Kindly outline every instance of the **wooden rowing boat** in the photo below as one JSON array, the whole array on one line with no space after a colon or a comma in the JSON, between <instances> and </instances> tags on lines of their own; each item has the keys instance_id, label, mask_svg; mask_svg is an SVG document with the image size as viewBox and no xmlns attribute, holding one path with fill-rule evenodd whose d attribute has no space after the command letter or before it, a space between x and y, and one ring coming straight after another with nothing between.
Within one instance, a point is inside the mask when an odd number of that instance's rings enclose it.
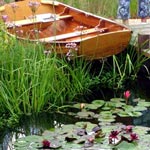
<instances>
[{"instance_id":1,"label":"wooden rowing boat","mask_svg":"<svg viewBox=\"0 0 150 150\"><path fill-rule=\"evenodd\" d=\"M92 14L72 7L67 5L60 2L49 0L33 1L25 0L14 3L6 4L0 9L2 16L3 20L7 26L7 31L9 35L14 36L21 40L28 40L34 42L40 42L45 45L47 49L54 51L60 54L64 54L73 55L74 50L78 56L84 56L89 59L98 59L111 56L117 54L121 52L128 46L131 36L131 30L127 27L116 22L102 17L97 16ZM8 15L7 19L4 20L4 16Z\"/></svg>"}]
</instances>

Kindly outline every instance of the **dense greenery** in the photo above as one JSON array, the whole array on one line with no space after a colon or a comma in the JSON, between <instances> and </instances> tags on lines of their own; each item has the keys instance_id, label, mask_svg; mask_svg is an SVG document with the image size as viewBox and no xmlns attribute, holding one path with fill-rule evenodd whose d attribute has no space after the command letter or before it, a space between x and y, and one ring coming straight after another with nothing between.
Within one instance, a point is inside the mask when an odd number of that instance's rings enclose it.
<instances>
[{"instance_id":1,"label":"dense greenery","mask_svg":"<svg viewBox=\"0 0 150 150\"><path fill-rule=\"evenodd\" d=\"M101 66L98 72L91 72L92 62L87 61L81 58L77 58L69 62L65 57L61 59L54 54L50 54L44 53L44 49L42 45L38 44L39 43L32 44L26 41L24 44L19 42L17 39L8 37L8 35L3 31L4 27L1 22L0 39L0 108L0 114L4 114L0 119L7 119L10 118L10 122L14 118L18 118L19 115L26 114L37 113L43 111L51 111L67 103L78 101L84 101L84 98L89 96L92 92L92 87L101 88L119 89L124 88L125 82L129 79L136 79L136 76L141 66L146 59L142 57L137 57L137 52L130 47L121 57L121 55L110 58L111 61L102 61ZM90 0L72 0L70 1L66 0L62 1L74 6L94 13L100 15L115 18L117 7L117 0L112 0L112 7L108 12L108 7L111 3L110 0L95 0L95 4ZM3 121L2 125L5 125L5 121ZM84 5L79 5L82 3Z\"/></svg>"},{"instance_id":2,"label":"dense greenery","mask_svg":"<svg viewBox=\"0 0 150 150\"><path fill-rule=\"evenodd\" d=\"M73 6L86 11L91 12L98 15L111 18L112 19L116 19L117 10L118 0L57 0L59 1ZM132 17L136 18L137 16L137 9L134 8L137 8L137 2L138 1L134 0L132 2L131 0L131 5L130 10L131 8L131 17L134 18Z\"/></svg>"},{"instance_id":3,"label":"dense greenery","mask_svg":"<svg viewBox=\"0 0 150 150\"><path fill-rule=\"evenodd\" d=\"M83 59L74 59L73 61L69 61L65 58L60 58L55 55L55 53L49 55L39 43L31 44L27 41L21 44L17 39L8 37L6 33L1 30L1 37L3 37L1 40L0 51L1 55L0 56L0 107L1 105L0 114L8 114L8 116L13 116L25 114L38 113L38 112L52 110L66 103L72 102L78 99L80 102L79 96L80 98L90 92L90 87L94 86L98 83L98 79L89 73L91 65ZM3 28L3 26L0 27Z\"/></svg>"}]
</instances>

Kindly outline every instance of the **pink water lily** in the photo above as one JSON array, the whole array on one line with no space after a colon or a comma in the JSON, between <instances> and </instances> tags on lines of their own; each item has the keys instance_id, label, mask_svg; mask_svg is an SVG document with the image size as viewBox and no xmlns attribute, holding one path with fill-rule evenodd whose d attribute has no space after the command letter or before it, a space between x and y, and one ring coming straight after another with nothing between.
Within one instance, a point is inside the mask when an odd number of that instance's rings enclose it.
<instances>
[{"instance_id":1,"label":"pink water lily","mask_svg":"<svg viewBox=\"0 0 150 150\"><path fill-rule=\"evenodd\" d=\"M128 99L130 98L131 94L132 93L128 90L124 92L124 97L126 101L126 104L128 104Z\"/></svg>"},{"instance_id":2,"label":"pink water lily","mask_svg":"<svg viewBox=\"0 0 150 150\"><path fill-rule=\"evenodd\" d=\"M130 135L131 141L135 141L139 139L137 134L135 133L131 133Z\"/></svg>"},{"instance_id":3,"label":"pink water lily","mask_svg":"<svg viewBox=\"0 0 150 150\"><path fill-rule=\"evenodd\" d=\"M118 136L120 132L118 131L113 131L115 130L111 131L111 132L109 136L109 143L112 144L113 144L113 143L117 138L118 140Z\"/></svg>"},{"instance_id":4,"label":"pink water lily","mask_svg":"<svg viewBox=\"0 0 150 150\"><path fill-rule=\"evenodd\" d=\"M43 147L44 148L49 148L50 146L50 141L48 140L44 140L42 141Z\"/></svg>"},{"instance_id":5,"label":"pink water lily","mask_svg":"<svg viewBox=\"0 0 150 150\"><path fill-rule=\"evenodd\" d=\"M127 125L129 126L126 126L125 131L126 129L126 133L132 133L133 127L131 125Z\"/></svg>"}]
</instances>

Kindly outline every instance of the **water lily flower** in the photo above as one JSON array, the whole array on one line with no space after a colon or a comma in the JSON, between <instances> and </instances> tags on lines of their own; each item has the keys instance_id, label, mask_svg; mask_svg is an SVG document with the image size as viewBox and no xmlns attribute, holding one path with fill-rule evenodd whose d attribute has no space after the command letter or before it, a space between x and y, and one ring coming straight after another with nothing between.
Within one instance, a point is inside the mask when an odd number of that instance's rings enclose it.
<instances>
[{"instance_id":1,"label":"water lily flower","mask_svg":"<svg viewBox=\"0 0 150 150\"><path fill-rule=\"evenodd\" d=\"M130 98L131 94L132 93L128 90L124 92L124 97L126 101L126 104L128 104L128 99Z\"/></svg>"},{"instance_id":2,"label":"water lily flower","mask_svg":"<svg viewBox=\"0 0 150 150\"><path fill-rule=\"evenodd\" d=\"M134 128L130 125L128 125L127 127L126 125L125 131L126 129L126 133L131 133L133 129Z\"/></svg>"},{"instance_id":3,"label":"water lily flower","mask_svg":"<svg viewBox=\"0 0 150 150\"><path fill-rule=\"evenodd\" d=\"M137 134L135 133L131 133L130 135L131 141L135 141L139 139Z\"/></svg>"},{"instance_id":4,"label":"water lily flower","mask_svg":"<svg viewBox=\"0 0 150 150\"><path fill-rule=\"evenodd\" d=\"M118 134L121 132L117 131L113 131L115 130L111 131L111 132L109 136L109 143L112 144L113 144L113 140L115 143L116 138L118 141Z\"/></svg>"},{"instance_id":5,"label":"water lily flower","mask_svg":"<svg viewBox=\"0 0 150 150\"><path fill-rule=\"evenodd\" d=\"M45 139L45 140L42 141L43 147L44 148L49 148L50 146L50 141L49 141Z\"/></svg>"},{"instance_id":6,"label":"water lily flower","mask_svg":"<svg viewBox=\"0 0 150 150\"><path fill-rule=\"evenodd\" d=\"M80 108L81 110L85 108L85 103L81 103L80 106Z\"/></svg>"}]
</instances>

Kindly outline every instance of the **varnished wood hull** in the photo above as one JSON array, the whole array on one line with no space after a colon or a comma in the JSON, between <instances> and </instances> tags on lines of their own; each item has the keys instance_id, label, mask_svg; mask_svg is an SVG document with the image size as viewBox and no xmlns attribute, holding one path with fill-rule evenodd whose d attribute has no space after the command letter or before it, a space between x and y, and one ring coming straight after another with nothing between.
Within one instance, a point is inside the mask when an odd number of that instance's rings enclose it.
<instances>
[{"instance_id":1,"label":"varnished wood hull","mask_svg":"<svg viewBox=\"0 0 150 150\"><path fill-rule=\"evenodd\" d=\"M69 50L76 52L78 56L83 56L89 59L98 59L108 57L117 54L121 52L128 46L131 36L131 30L124 26L108 19L101 17L82 11L59 2L55 5L51 4L45 4L41 3L35 14L33 13L28 5L30 1L26 0L24 1L17 2L18 8L13 12L10 4L6 4L4 10L0 12L3 15L8 15L9 19L6 23L8 27L7 26L7 31L10 36L15 36L21 40L28 40L32 42L40 42L45 45L46 49L51 49L49 50L55 51L60 54L68 54ZM32 16L35 15L36 17ZM11 27L10 23L11 21Z\"/></svg>"}]
</instances>

